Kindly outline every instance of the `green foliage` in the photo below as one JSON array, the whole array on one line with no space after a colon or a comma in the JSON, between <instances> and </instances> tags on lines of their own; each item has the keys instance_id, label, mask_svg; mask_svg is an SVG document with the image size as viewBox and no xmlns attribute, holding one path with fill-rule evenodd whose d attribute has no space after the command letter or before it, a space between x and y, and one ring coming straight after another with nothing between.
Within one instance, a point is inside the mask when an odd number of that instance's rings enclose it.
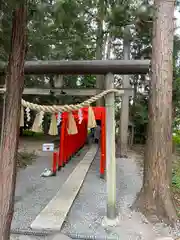
<instances>
[{"instance_id":1,"label":"green foliage","mask_svg":"<svg viewBox=\"0 0 180 240\"><path fill-rule=\"evenodd\" d=\"M132 11L133 9L130 3L131 1L128 0L126 4L122 5L118 5L116 4L112 6L111 11L109 15L109 19L106 19L109 21L109 25L115 27L119 27L121 28L126 25L131 24L132 21L134 17L132 14Z\"/></svg>"},{"instance_id":2,"label":"green foliage","mask_svg":"<svg viewBox=\"0 0 180 240\"><path fill-rule=\"evenodd\" d=\"M179 156L180 150L180 130L175 130L177 131L174 131L172 138L173 142L173 146L175 150L176 154L178 154Z\"/></svg>"},{"instance_id":3,"label":"green foliage","mask_svg":"<svg viewBox=\"0 0 180 240\"><path fill-rule=\"evenodd\" d=\"M175 187L178 189L180 189L180 173L179 172L175 172L173 175L172 179L172 183L174 186Z\"/></svg>"},{"instance_id":4,"label":"green foliage","mask_svg":"<svg viewBox=\"0 0 180 240\"><path fill-rule=\"evenodd\" d=\"M35 160L37 156L36 155L34 152L27 152L25 149L24 151L18 152L17 157L17 167L22 168L28 167L27 166L32 164Z\"/></svg>"},{"instance_id":5,"label":"green foliage","mask_svg":"<svg viewBox=\"0 0 180 240\"><path fill-rule=\"evenodd\" d=\"M176 160L175 158L173 162L172 178L172 186L174 191L180 191L180 166L179 155ZM176 139L179 145L180 141L180 133L178 133L178 138L174 138L174 135L173 138L176 142Z\"/></svg>"},{"instance_id":6,"label":"green foliage","mask_svg":"<svg viewBox=\"0 0 180 240\"><path fill-rule=\"evenodd\" d=\"M173 137L173 141L175 144L180 146L180 132L178 131L176 131L175 135L174 133L172 139Z\"/></svg>"},{"instance_id":7,"label":"green foliage","mask_svg":"<svg viewBox=\"0 0 180 240\"><path fill-rule=\"evenodd\" d=\"M47 0L36 0L30 2L28 8L28 49L27 60L36 60L40 59L44 60L55 59L53 60L62 59L94 59L96 56L96 36L97 32L96 25L100 18L104 19L107 27L104 29L103 38L105 39L107 32L111 32L113 38L122 38L121 29L124 26L130 23L134 18L134 12L135 8L131 0L126 1L126 4L122 5L122 1L100 1L96 0L92 1L72 0L57 1ZM9 40L11 28L11 14L7 14L8 10L4 8L2 25L3 30L2 41L4 41L3 45L1 61L7 59L9 51ZM36 77L32 76L30 77L26 77L26 86L43 86L46 76L42 77ZM82 78L82 86L94 86L95 78L93 77ZM66 84L70 87L76 87L76 80L72 82L75 84L71 84L72 77L66 77Z\"/></svg>"},{"instance_id":8,"label":"green foliage","mask_svg":"<svg viewBox=\"0 0 180 240\"><path fill-rule=\"evenodd\" d=\"M134 123L137 124L144 125L142 124L147 124L148 122L148 104L147 99L141 96L138 100L137 98L133 107L134 114L133 112L134 119Z\"/></svg>"},{"instance_id":9,"label":"green foliage","mask_svg":"<svg viewBox=\"0 0 180 240\"><path fill-rule=\"evenodd\" d=\"M141 143L141 144L145 142L146 133L147 129L148 119L148 101L147 97L141 94L137 94L133 104L134 105L130 106L130 117L135 127L135 136L134 136L136 144L137 143Z\"/></svg>"},{"instance_id":10,"label":"green foliage","mask_svg":"<svg viewBox=\"0 0 180 240\"><path fill-rule=\"evenodd\" d=\"M132 40L131 45L132 59L151 58L152 22L154 15L154 10L153 5L147 4L139 5L144 1L125 0L127 1L115 0L85 0L64 0L60 1L44 0L35 0L29 2L28 9L28 45L27 60L56 60L95 59L97 55L97 45L107 40L108 33L110 35L112 44L112 51L115 58L122 59L122 52L123 28L127 25L131 25ZM143 87L149 93L149 83L144 76L137 76L131 76L131 83L134 88L134 102L130 110L131 121L135 124L136 133L145 137L146 129L148 121L148 96L140 94L139 88ZM0 13L0 61L7 61L9 52L11 29L11 15L13 6L4 1ZM176 118L174 122L174 126L178 127L180 116L180 73L178 63L178 56L180 48L180 40L176 36L174 48L174 65L173 100L175 108ZM91 88L95 87L96 76L64 76L64 87L71 88ZM56 97L51 95L49 96L25 96L26 100L39 103L50 104L61 102L62 104L82 101L84 99L80 97ZM25 85L29 87L49 87L49 83L54 76L26 76L25 81ZM103 32L99 31L98 24L103 22ZM121 86L121 79L117 84ZM101 50L103 46L100 46Z\"/></svg>"},{"instance_id":11,"label":"green foliage","mask_svg":"<svg viewBox=\"0 0 180 240\"><path fill-rule=\"evenodd\" d=\"M33 135L34 138L38 138L44 136L44 134L39 132L40 133L36 133L30 130L24 130L23 132L23 136L25 136L29 137L27 136L32 137Z\"/></svg>"},{"instance_id":12,"label":"green foliage","mask_svg":"<svg viewBox=\"0 0 180 240\"><path fill-rule=\"evenodd\" d=\"M173 110L172 108L173 114L173 126L174 130L175 130L179 129L180 123L180 76L179 63L178 59L180 48L180 39L177 37L175 37L174 42L174 48L173 57L174 63L173 80Z\"/></svg>"}]
</instances>

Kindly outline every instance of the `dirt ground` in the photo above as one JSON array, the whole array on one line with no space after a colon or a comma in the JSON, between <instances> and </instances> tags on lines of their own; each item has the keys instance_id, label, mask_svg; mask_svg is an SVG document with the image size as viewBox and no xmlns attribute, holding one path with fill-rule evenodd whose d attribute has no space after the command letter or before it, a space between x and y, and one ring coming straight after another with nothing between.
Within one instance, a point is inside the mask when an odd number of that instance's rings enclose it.
<instances>
[{"instance_id":1,"label":"dirt ground","mask_svg":"<svg viewBox=\"0 0 180 240\"><path fill-rule=\"evenodd\" d=\"M171 231L163 225L159 224L155 227L150 223L148 223L142 214L136 212L132 212L129 206L131 206L134 198L140 189L142 181L141 174L138 173L143 171L143 160L144 146L134 146L132 152L130 150L130 158L126 159L117 159L117 178L119 184L117 186L118 212L120 213L120 226L113 230L112 229L105 231L102 227L102 219L105 215L106 197L106 182L102 179L99 178L99 154L93 163L80 192L69 214L63 229L63 233L79 233L91 235L95 234L102 237L107 237L109 231L114 235L111 236L121 236L117 239L139 239L152 240L156 232L161 236L171 236ZM24 137L20 139L19 150L25 150L29 152L35 151L38 153L42 153L42 144L45 143L55 142L57 147L59 141L52 138L41 138L37 139L28 137ZM36 164L40 164L39 158L37 158ZM41 194L47 192L41 189ZM28 201L31 202L31 200L28 195ZM41 162L44 163L44 159L43 157ZM44 167L40 166L41 171ZM37 206L37 199L35 199L36 204ZM25 209L31 208L26 206ZM180 192L178 192L178 196L180 196ZM32 195L36 197L36 194ZM173 194L173 195L175 199L175 194Z\"/></svg>"},{"instance_id":2,"label":"dirt ground","mask_svg":"<svg viewBox=\"0 0 180 240\"><path fill-rule=\"evenodd\" d=\"M132 148L132 149L136 154L137 152L138 158L137 156L138 162L138 164L140 167L141 172L143 172L144 153L144 145L134 145ZM173 186L172 187L172 196L174 203L176 207L177 213L180 219L180 189ZM177 164L176 168L179 167L180 163L180 161L179 163L180 157L179 152L177 152L173 154L173 160L172 158L173 164L173 168L175 164L176 166ZM179 180L180 182L180 179Z\"/></svg>"},{"instance_id":3,"label":"dirt ground","mask_svg":"<svg viewBox=\"0 0 180 240\"><path fill-rule=\"evenodd\" d=\"M20 137L19 146L19 152L21 152L25 151L29 153L33 153L32 152L38 155L41 153L42 153L42 145L45 143L54 143L55 145L55 149L57 149L59 143L59 139L57 137L47 136L43 136L38 138L27 136L29 137Z\"/></svg>"}]
</instances>

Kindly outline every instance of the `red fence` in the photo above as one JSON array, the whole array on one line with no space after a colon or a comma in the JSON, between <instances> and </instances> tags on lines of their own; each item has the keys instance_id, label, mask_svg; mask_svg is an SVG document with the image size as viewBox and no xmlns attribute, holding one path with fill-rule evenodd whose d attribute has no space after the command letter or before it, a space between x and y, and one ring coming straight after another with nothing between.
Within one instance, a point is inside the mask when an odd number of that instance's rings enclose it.
<instances>
[{"instance_id":1,"label":"red fence","mask_svg":"<svg viewBox=\"0 0 180 240\"><path fill-rule=\"evenodd\" d=\"M88 108L81 108L83 117L81 124L79 124L78 111L74 111L73 113L76 123L78 129L78 133L74 135L69 135L67 130L68 124L68 112L62 113L61 119L62 117L60 136L59 156L58 165L58 169L59 169L65 165L68 161L79 149L83 147L86 141L87 137L87 132L88 112ZM106 158L105 154L106 150L105 143L106 143L105 138L105 108L103 107L94 107L93 109L96 120L101 120L101 149L100 170L100 175L103 176L105 172L105 165Z\"/></svg>"},{"instance_id":2,"label":"red fence","mask_svg":"<svg viewBox=\"0 0 180 240\"><path fill-rule=\"evenodd\" d=\"M73 135L69 135L68 132L68 113L64 112L62 115L62 122L60 136L59 156L58 166L59 168L65 165L72 156L81 148L82 148L86 141L87 137L87 120L86 122L84 118L80 125L78 119L76 112L73 112L73 113L76 123L78 131L78 133Z\"/></svg>"}]
</instances>

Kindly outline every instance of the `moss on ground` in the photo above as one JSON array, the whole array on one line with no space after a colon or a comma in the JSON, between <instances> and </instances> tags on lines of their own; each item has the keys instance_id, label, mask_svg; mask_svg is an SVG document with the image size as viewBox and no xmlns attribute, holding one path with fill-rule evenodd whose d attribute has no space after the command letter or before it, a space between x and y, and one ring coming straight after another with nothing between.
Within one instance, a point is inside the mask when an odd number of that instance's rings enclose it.
<instances>
[{"instance_id":1,"label":"moss on ground","mask_svg":"<svg viewBox=\"0 0 180 240\"><path fill-rule=\"evenodd\" d=\"M25 150L23 151L18 152L17 157L17 167L20 168L25 168L29 165L31 165L35 160L37 156L36 156L35 152L30 152L30 153Z\"/></svg>"}]
</instances>

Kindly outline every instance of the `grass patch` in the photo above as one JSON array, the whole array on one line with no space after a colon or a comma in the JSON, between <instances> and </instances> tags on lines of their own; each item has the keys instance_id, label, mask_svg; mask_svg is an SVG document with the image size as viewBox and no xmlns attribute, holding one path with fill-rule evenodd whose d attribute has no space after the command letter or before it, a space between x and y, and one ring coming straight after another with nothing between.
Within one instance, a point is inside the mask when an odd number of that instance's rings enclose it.
<instances>
[{"instance_id":1,"label":"grass patch","mask_svg":"<svg viewBox=\"0 0 180 240\"><path fill-rule=\"evenodd\" d=\"M24 150L25 151L22 151L18 152L17 159L17 167L20 168L25 168L29 165L31 165L35 160L37 156L36 156L35 152L30 152L30 153Z\"/></svg>"},{"instance_id":2,"label":"grass patch","mask_svg":"<svg viewBox=\"0 0 180 240\"><path fill-rule=\"evenodd\" d=\"M173 159L173 163L172 178L172 195L176 208L178 216L179 218L180 216L180 157L176 155Z\"/></svg>"},{"instance_id":3,"label":"grass patch","mask_svg":"<svg viewBox=\"0 0 180 240\"><path fill-rule=\"evenodd\" d=\"M30 136L33 137L31 136L36 137L41 137L45 135L43 134L45 133L41 132L36 133L38 132L34 132L30 130L23 130L23 136L28 136L26 137Z\"/></svg>"},{"instance_id":4,"label":"grass patch","mask_svg":"<svg viewBox=\"0 0 180 240\"><path fill-rule=\"evenodd\" d=\"M53 136L44 134L43 132L34 132L30 130L24 130L22 135L21 138L22 139L30 140L31 142L31 140L34 141L42 141L46 142L47 141L56 140L57 136Z\"/></svg>"}]
</instances>

